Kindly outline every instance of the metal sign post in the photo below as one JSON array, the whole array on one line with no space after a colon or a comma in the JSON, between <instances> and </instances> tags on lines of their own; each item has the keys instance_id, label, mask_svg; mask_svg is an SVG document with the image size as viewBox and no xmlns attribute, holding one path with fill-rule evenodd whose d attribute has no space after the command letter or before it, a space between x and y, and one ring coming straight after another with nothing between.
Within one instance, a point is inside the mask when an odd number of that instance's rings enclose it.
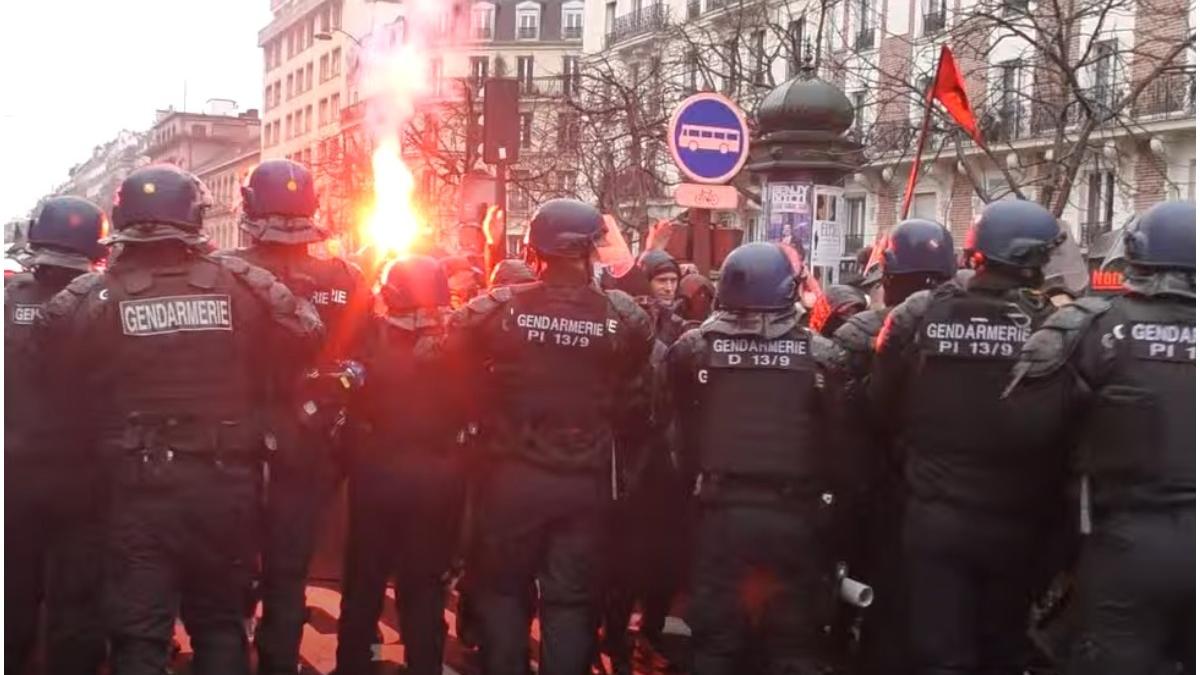
<instances>
[{"instance_id":1,"label":"metal sign post","mask_svg":"<svg viewBox=\"0 0 1200 675\"><path fill-rule=\"evenodd\" d=\"M684 100L673 113L668 128L668 145L676 165L691 182L680 185L675 194L677 205L689 207L689 221L692 230L694 262L702 274L708 274L713 265L711 233L712 210L736 208L738 203L737 190L726 185L739 173L749 154L749 131L743 111L729 99L717 93L698 93Z\"/></svg>"}]
</instances>

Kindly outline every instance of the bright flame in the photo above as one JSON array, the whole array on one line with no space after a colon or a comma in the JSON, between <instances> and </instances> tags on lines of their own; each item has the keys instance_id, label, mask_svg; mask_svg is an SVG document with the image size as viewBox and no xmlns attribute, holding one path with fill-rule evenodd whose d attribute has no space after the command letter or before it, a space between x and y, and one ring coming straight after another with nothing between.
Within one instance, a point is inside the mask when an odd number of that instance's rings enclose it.
<instances>
[{"instance_id":1,"label":"bright flame","mask_svg":"<svg viewBox=\"0 0 1200 675\"><path fill-rule=\"evenodd\" d=\"M400 156L399 145L395 138L388 138L383 141L373 153L372 162L374 189L374 200L363 221L363 239L373 250L377 261L407 256L424 232L424 220L416 207L414 200L415 181L412 173Z\"/></svg>"}]
</instances>

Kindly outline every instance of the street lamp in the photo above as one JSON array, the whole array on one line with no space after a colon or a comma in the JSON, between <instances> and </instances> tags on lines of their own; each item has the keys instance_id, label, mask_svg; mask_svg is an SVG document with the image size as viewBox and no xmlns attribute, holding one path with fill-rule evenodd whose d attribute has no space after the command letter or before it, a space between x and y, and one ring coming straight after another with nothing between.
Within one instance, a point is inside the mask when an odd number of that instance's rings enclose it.
<instances>
[{"instance_id":1,"label":"street lamp","mask_svg":"<svg viewBox=\"0 0 1200 675\"><path fill-rule=\"evenodd\" d=\"M322 31L314 33L314 39L324 41L329 41L333 39L333 33L340 33L348 38L361 48L363 46L359 38L339 28L335 28L330 31Z\"/></svg>"}]
</instances>

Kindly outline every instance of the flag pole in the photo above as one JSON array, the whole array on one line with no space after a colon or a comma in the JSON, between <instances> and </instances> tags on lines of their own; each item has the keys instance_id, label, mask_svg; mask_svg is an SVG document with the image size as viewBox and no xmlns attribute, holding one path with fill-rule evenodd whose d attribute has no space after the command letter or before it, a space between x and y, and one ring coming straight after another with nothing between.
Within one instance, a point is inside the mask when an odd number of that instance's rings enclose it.
<instances>
[{"instance_id":1,"label":"flag pole","mask_svg":"<svg viewBox=\"0 0 1200 675\"><path fill-rule=\"evenodd\" d=\"M908 218L910 208L920 168L921 158L928 134L933 104L933 93L937 80L937 75L940 71L942 60L945 56L946 51L944 46L939 57L934 77L930 81L926 94L925 106L922 127L919 136L915 154L906 187L900 217L902 221Z\"/></svg>"}]
</instances>

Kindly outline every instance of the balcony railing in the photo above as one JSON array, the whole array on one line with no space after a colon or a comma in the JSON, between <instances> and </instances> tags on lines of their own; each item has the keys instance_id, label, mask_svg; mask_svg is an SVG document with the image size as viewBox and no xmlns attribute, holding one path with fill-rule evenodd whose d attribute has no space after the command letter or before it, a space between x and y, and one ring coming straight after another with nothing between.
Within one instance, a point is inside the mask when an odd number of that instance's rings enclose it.
<instances>
[{"instance_id":1,"label":"balcony railing","mask_svg":"<svg viewBox=\"0 0 1200 675\"><path fill-rule=\"evenodd\" d=\"M582 26L566 26L562 28L561 37L564 40L577 40L582 38Z\"/></svg>"},{"instance_id":2,"label":"balcony railing","mask_svg":"<svg viewBox=\"0 0 1200 675\"><path fill-rule=\"evenodd\" d=\"M580 81L578 76L572 77L568 75L562 74L557 76L542 77L523 79L519 81L519 93L522 98L557 98L578 96Z\"/></svg>"},{"instance_id":3,"label":"balcony railing","mask_svg":"<svg viewBox=\"0 0 1200 675\"><path fill-rule=\"evenodd\" d=\"M656 3L642 8L640 11L632 12L616 17L610 30L606 37L606 44L611 45L638 35L660 30L669 25L669 8L662 4Z\"/></svg>"},{"instance_id":4,"label":"balcony railing","mask_svg":"<svg viewBox=\"0 0 1200 675\"><path fill-rule=\"evenodd\" d=\"M1112 223L1103 221L1080 222L1080 237L1082 246L1090 248L1101 237L1108 232L1112 230Z\"/></svg>"},{"instance_id":5,"label":"balcony railing","mask_svg":"<svg viewBox=\"0 0 1200 675\"><path fill-rule=\"evenodd\" d=\"M944 8L936 11L924 14L924 35L932 35L942 32L946 26L946 13Z\"/></svg>"},{"instance_id":6,"label":"balcony railing","mask_svg":"<svg viewBox=\"0 0 1200 675\"><path fill-rule=\"evenodd\" d=\"M844 251L846 256L854 256L858 251L864 247L864 243L865 235L860 232L858 233L847 233L844 237Z\"/></svg>"},{"instance_id":7,"label":"balcony railing","mask_svg":"<svg viewBox=\"0 0 1200 675\"><path fill-rule=\"evenodd\" d=\"M873 48L875 44L875 33L874 28L862 28L857 33L855 41L855 49L860 50L865 50Z\"/></svg>"},{"instance_id":8,"label":"balcony railing","mask_svg":"<svg viewBox=\"0 0 1200 675\"><path fill-rule=\"evenodd\" d=\"M1195 71L1171 73L1160 75L1145 88L1140 95L1137 106L1139 115L1149 117L1171 117L1183 115L1195 115Z\"/></svg>"},{"instance_id":9,"label":"balcony railing","mask_svg":"<svg viewBox=\"0 0 1200 675\"><path fill-rule=\"evenodd\" d=\"M1024 124L1024 111L1020 103L1001 103L984 115L982 119L981 129L987 141L1014 141L1027 135Z\"/></svg>"}]
</instances>

